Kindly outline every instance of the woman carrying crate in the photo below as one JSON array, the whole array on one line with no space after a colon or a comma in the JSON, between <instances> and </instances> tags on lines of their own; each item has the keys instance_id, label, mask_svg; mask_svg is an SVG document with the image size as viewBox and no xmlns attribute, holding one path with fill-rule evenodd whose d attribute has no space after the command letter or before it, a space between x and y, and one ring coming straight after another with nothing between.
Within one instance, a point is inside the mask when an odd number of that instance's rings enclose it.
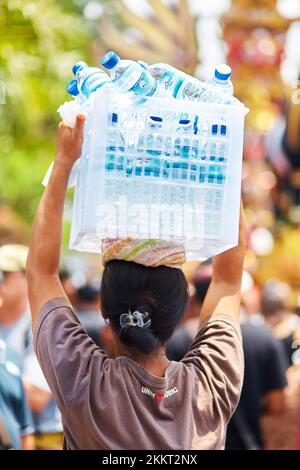
<instances>
[{"instance_id":1,"label":"woman carrying crate","mask_svg":"<svg viewBox=\"0 0 300 470\"><path fill-rule=\"evenodd\" d=\"M112 327L114 341L114 357L110 358L89 338L77 319L61 285L58 274L59 266L63 209L68 179L72 166L80 154L85 117L79 114L73 130L62 122L59 127L56 159L50 181L43 195L36 215L27 265L27 273L36 352L43 371L62 414L66 449L223 449L227 424L238 402L243 378L243 357L239 324L240 291L245 245L243 214L241 210L238 246L213 258L213 277L200 314L198 332L187 354L181 362L169 362L165 354L165 344L182 318L188 294L187 283L180 267L185 260L183 247L157 240L142 242L135 240L106 240L103 244L103 262L105 266L101 290L101 311Z\"/></svg>"}]
</instances>

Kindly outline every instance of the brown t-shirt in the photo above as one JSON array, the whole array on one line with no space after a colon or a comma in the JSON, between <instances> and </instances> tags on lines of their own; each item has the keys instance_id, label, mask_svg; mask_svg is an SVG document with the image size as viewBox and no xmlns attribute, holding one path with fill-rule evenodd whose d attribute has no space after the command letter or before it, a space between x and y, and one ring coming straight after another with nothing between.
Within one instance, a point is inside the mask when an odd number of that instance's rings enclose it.
<instances>
[{"instance_id":1,"label":"brown t-shirt","mask_svg":"<svg viewBox=\"0 0 300 470\"><path fill-rule=\"evenodd\" d=\"M66 449L158 450L203 449L223 449L227 424L238 403L243 380L243 356L240 328L230 316L215 314L205 321L192 344L189 351L181 362L171 362L162 378L154 376L130 358L122 356L112 360L90 339L75 315L69 303L63 299L53 299L45 304L40 312L34 335L34 343L39 362L62 415Z\"/></svg>"}]
</instances>

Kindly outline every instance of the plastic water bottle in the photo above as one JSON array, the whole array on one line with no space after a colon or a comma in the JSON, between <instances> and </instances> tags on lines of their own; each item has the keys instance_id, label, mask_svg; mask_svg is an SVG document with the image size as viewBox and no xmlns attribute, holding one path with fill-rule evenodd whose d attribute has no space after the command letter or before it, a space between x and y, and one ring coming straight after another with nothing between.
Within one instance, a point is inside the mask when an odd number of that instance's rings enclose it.
<instances>
[{"instance_id":1,"label":"plastic water bottle","mask_svg":"<svg viewBox=\"0 0 300 470\"><path fill-rule=\"evenodd\" d=\"M163 124L163 120L161 117L157 116L152 116L151 115L150 120L148 127L148 131L149 131L147 139L147 153L154 156L157 156L161 155L162 141L161 128L162 130Z\"/></svg>"},{"instance_id":2,"label":"plastic water bottle","mask_svg":"<svg viewBox=\"0 0 300 470\"><path fill-rule=\"evenodd\" d=\"M158 90L156 91L155 96L160 96L173 97L177 99L224 104L240 104L239 100L225 93L220 91L220 89L206 82L203 82L167 64L160 63L158 64L150 65L148 68L151 74L156 80L158 83Z\"/></svg>"},{"instance_id":3,"label":"plastic water bottle","mask_svg":"<svg viewBox=\"0 0 300 470\"><path fill-rule=\"evenodd\" d=\"M110 50L102 59L101 63L106 69L110 71L110 77L113 83L120 92L130 92L142 96L152 96L155 92L157 87L157 83L150 73L145 67L146 64L142 65L137 62L129 60L121 60L119 56L114 52Z\"/></svg>"},{"instance_id":4,"label":"plastic water bottle","mask_svg":"<svg viewBox=\"0 0 300 470\"><path fill-rule=\"evenodd\" d=\"M167 64L159 63L148 66L148 70L158 83L157 91L156 92L156 96L171 97L176 98L178 90L187 76L186 74Z\"/></svg>"},{"instance_id":5,"label":"plastic water bottle","mask_svg":"<svg viewBox=\"0 0 300 470\"><path fill-rule=\"evenodd\" d=\"M224 142L221 142L219 146L219 152L218 161L223 164L227 162L228 146L228 144Z\"/></svg>"},{"instance_id":6,"label":"plastic water bottle","mask_svg":"<svg viewBox=\"0 0 300 470\"><path fill-rule=\"evenodd\" d=\"M162 153L162 147L163 139L161 134L161 130L163 127L163 119L158 116L151 116L150 121L148 126L147 147L147 154L153 158L146 159L145 172L145 176L149 176L160 177L160 167L161 161L160 157Z\"/></svg>"},{"instance_id":7,"label":"plastic water bottle","mask_svg":"<svg viewBox=\"0 0 300 470\"><path fill-rule=\"evenodd\" d=\"M81 61L74 65L72 70L77 79L77 85L79 92L85 96L88 100L91 95L94 92L99 88L110 83L110 79L108 75L100 69L95 67L89 67L85 62Z\"/></svg>"},{"instance_id":8,"label":"plastic water bottle","mask_svg":"<svg viewBox=\"0 0 300 470\"><path fill-rule=\"evenodd\" d=\"M207 83L196 79L190 76L189 79L184 81L178 91L176 98L181 99L210 103L214 103L232 105L236 105L240 104L239 100L232 96L227 93L220 92L218 88Z\"/></svg>"},{"instance_id":9,"label":"plastic water bottle","mask_svg":"<svg viewBox=\"0 0 300 470\"><path fill-rule=\"evenodd\" d=\"M192 121L187 113L182 113L180 117L179 124L176 130L176 132L178 135L175 140L175 156L179 156L186 159L192 158L193 159L198 159L199 154L198 143L197 139L194 138L198 131L198 115Z\"/></svg>"},{"instance_id":10,"label":"plastic water bottle","mask_svg":"<svg viewBox=\"0 0 300 470\"><path fill-rule=\"evenodd\" d=\"M132 172L127 163L127 160L124 154L125 150L125 139L123 134L118 128L118 114L113 112L109 119L111 127L111 129L108 134L107 141L106 152L107 150L106 159L106 163L105 168L107 173L122 173L123 175L125 168L128 175Z\"/></svg>"},{"instance_id":11,"label":"plastic water bottle","mask_svg":"<svg viewBox=\"0 0 300 470\"><path fill-rule=\"evenodd\" d=\"M160 173L160 157L162 153L162 139L161 130L163 126L163 119L158 116L150 116L150 120L148 124L147 135L143 133L138 137L137 151L140 156L137 160L137 164L135 170L135 174L140 177L143 173L144 168L144 176L154 176L159 177Z\"/></svg>"},{"instance_id":12,"label":"plastic water bottle","mask_svg":"<svg viewBox=\"0 0 300 470\"><path fill-rule=\"evenodd\" d=\"M87 104L87 100L86 96L79 92L77 85L77 80L73 79L68 83L66 87L66 91L74 98L80 107L85 108Z\"/></svg>"},{"instance_id":13,"label":"plastic water bottle","mask_svg":"<svg viewBox=\"0 0 300 470\"><path fill-rule=\"evenodd\" d=\"M209 79L208 82L210 84L222 92L230 95L233 96L234 92L234 88L231 79L230 80L231 74L231 67L226 64L219 64L215 69L214 76Z\"/></svg>"},{"instance_id":14,"label":"plastic water bottle","mask_svg":"<svg viewBox=\"0 0 300 470\"><path fill-rule=\"evenodd\" d=\"M87 99L78 89L77 84L77 80L73 79L68 83L66 87L66 91L74 98L74 100L63 103L57 110L65 123L72 127L76 126L75 125L76 119L76 115L80 112L88 112L89 108L89 103Z\"/></svg>"},{"instance_id":15,"label":"plastic water bottle","mask_svg":"<svg viewBox=\"0 0 300 470\"><path fill-rule=\"evenodd\" d=\"M175 155L184 158L188 159L190 156L190 147L191 143L190 139L192 134L192 123L186 114L182 114L176 132L178 135L175 140Z\"/></svg>"}]
</instances>

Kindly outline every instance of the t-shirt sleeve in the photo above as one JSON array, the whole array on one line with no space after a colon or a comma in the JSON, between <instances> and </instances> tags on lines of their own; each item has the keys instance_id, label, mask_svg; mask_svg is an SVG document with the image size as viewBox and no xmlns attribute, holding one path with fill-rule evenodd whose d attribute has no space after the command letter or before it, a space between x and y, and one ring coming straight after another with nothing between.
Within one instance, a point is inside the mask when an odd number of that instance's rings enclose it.
<instances>
[{"instance_id":1,"label":"t-shirt sleeve","mask_svg":"<svg viewBox=\"0 0 300 470\"><path fill-rule=\"evenodd\" d=\"M99 372L101 371L101 366L107 357L105 353L90 338L80 323L74 312L70 303L64 299L54 299L47 302L42 308L39 314L38 321L34 333L34 348L38 358L40 365L48 383L53 396L59 407L65 409L73 403L77 403L79 397L87 395L91 379L91 372L93 360L97 357L97 364Z\"/></svg>"},{"instance_id":2,"label":"t-shirt sleeve","mask_svg":"<svg viewBox=\"0 0 300 470\"><path fill-rule=\"evenodd\" d=\"M200 328L195 338L182 362L186 364L192 364L202 386L211 395L213 406L226 422L230 419L238 403L243 383L244 369L244 361L242 343L242 338L239 324L232 319L229 315L219 314L215 314L206 319Z\"/></svg>"}]
</instances>

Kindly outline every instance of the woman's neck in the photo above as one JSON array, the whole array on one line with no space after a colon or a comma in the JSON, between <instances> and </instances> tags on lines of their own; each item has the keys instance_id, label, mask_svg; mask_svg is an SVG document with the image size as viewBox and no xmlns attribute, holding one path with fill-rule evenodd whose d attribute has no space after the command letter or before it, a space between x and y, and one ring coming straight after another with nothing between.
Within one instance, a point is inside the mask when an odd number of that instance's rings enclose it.
<instances>
[{"instance_id":1,"label":"woman's neck","mask_svg":"<svg viewBox=\"0 0 300 470\"><path fill-rule=\"evenodd\" d=\"M153 375L160 377L164 377L166 370L170 363L166 356L165 349L163 346L159 348L149 355L147 356L143 356L136 352L119 344L117 344L115 348L115 357L124 356L130 357L132 359Z\"/></svg>"}]
</instances>

